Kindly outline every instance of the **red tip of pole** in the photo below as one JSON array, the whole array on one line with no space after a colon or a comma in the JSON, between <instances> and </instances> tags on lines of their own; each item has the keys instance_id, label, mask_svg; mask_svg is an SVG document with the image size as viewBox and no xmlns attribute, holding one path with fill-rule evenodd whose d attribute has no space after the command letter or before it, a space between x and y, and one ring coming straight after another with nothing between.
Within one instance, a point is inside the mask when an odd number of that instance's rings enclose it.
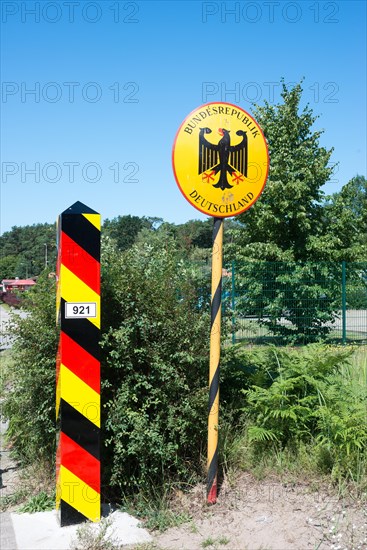
<instances>
[{"instance_id":1,"label":"red tip of pole","mask_svg":"<svg viewBox=\"0 0 367 550\"><path fill-rule=\"evenodd\" d=\"M215 504L217 501L217 483L216 479L215 479L211 488L207 496L207 504Z\"/></svg>"}]
</instances>

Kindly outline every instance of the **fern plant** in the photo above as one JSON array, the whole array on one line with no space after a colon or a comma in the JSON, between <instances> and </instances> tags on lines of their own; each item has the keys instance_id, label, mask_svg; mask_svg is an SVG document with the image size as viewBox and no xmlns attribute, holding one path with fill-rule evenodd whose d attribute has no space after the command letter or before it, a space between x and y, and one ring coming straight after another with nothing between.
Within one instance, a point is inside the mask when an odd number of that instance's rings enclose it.
<instances>
[{"instance_id":1,"label":"fern plant","mask_svg":"<svg viewBox=\"0 0 367 550\"><path fill-rule=\"evenodd\" d=\"M282 350L270 347L262 352L268 355L270 364L276 358L278 369L277 375L272 374L272 379L264 381L264 385L253 385L248 389L242 391L246 399L246 406L242 408L250 425L247 432L249 442L254 444L261 451L265 451L275 444L279 448L297 448L302 444L310 445L319 456L321 462L337 477L341 475L354 479L361 475L361 463L366 464L367 434L367 385L356 384L344 374L351 369L348 361L354 350L350 348L334 348L312 344L302 350Z\"/></svg>"},{"instance_id":2,"label":"fern plant","mask_svg":"<svg viewBox=\"0 0 367 550\"><path fill-rule=\"evenodd\" d=\"M328 452L332 474L337 476L341 473L358 481L363 474L360 465L367 460L367 385L356 386L347 382L348 378L335 376L327 391L325 402L314 412L317 419L317 449L323 457Z\"/></svg>"},{"instance_id":3,"label":"fern plant","mask_svg":"<svg viewBox=\"0 0 367 550\"><path fill-rule=\"evenodd\" d=\"M304 353L288 350L281 350L271 347L266 353L276 356L278 367L278 374L268 387L253 385L249 390L242 390L247 399L248 406L243 411L251 410L251 417L256 420L256 425L261 427L271 432L273 438L285 445L292 439L302 439L309 438L312 434L317 422L314 413L321 395L325 394L328 376L346 355L345 351L331 352L323 356L322 362L316 366L315 356L319 354L319 347L312 346ZM257 431L250 430L251 438Z\"/></svg>"}]
</instances>

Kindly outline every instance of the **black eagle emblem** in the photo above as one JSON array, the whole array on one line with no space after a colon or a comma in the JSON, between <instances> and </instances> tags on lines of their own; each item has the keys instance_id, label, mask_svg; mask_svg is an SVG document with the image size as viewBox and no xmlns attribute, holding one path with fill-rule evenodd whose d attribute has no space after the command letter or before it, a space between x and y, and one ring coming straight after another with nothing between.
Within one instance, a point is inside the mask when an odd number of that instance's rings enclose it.
<instances>
[{"instance_id":1,"label":"black eagle emblem","mask_svg":"<svg viewBox=\"0 0 367 550\"><path fill-rule=\"evenodd\" d=\"M199 175L204 174L208 182L214 179L215 174L220 173L218 182L213 184L213 187L223 189L234 187L228 182L227 173L239 180L243 178L233 175L238 172L247 178L248 159L247 133L241 130L237 131L235 135L242 136L242 141L233 147L230 143L230 131L223 128L218 130L222 137L217 145L211 143L206 139L205 134L209 134L212 132L208 127L200 129L199 138Z\"/></svg>"}]
</instances>

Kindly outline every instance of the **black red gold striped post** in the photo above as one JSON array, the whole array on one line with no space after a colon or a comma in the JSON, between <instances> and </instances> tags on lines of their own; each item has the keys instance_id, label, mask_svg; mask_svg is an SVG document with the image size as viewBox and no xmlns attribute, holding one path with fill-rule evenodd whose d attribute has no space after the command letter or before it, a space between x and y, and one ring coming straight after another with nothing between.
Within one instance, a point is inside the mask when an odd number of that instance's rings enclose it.
<instances>
[{"instance_id":1,"label":"black red gold striped post","mask_svg":"<svg viewBox=\"0 0 367 550\"><path fill-rule=\"evenodd\" d=\"M215 504L217 499L218 444L219 402L219 381L220 359L221 316L222 274L223 218L214 218L212 261L211 306L210 358L209 376L208 446L207 467L207 504Z\"/></svg>"},{"instance_id":2,"label":"black red gold striped post","mask_svg":"<svg viewBox=\"0 0 367 550\"><path fill-rule=\"evenodd\" d=\"M81 203L77 202L59 216L58 227L57 298L57 317L61 330L56 365L56 414L60 428L58 439L56 463L56 506L61 526L76 524L88 520L99 522L101 514L100 483L100 352L99 348L100 330L100 214Z\"/></svg>"}]
</instances>

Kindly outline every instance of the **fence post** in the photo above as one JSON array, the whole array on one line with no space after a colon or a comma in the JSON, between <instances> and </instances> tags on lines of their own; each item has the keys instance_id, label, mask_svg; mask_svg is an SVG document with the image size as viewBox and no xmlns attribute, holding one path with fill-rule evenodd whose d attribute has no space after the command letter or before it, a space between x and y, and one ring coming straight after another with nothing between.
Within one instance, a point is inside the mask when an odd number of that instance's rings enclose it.
<instances>
[{"instance_id":1,"label":"fence post","mask_svg":"<svg viewBox=\"0 0 367 550\"><path fill-rule=\"evenodd\" d=\"M342 344L345 345L346 343L346 262L342 260Z\"/></svg>"},{"instance_id":2,"label":"fence post","mask_svg":"<svg viewBox=\"0 0 367 550\"><path fill-rule=\"evenodd\" d=\"M235 321L236 323L235 316L235 261L232 261L231 280L232 283L231 288L231 293L232 321L232 344L235 344L235 339L236 341L235 334Z\"/></svg>"}]
</instances>

